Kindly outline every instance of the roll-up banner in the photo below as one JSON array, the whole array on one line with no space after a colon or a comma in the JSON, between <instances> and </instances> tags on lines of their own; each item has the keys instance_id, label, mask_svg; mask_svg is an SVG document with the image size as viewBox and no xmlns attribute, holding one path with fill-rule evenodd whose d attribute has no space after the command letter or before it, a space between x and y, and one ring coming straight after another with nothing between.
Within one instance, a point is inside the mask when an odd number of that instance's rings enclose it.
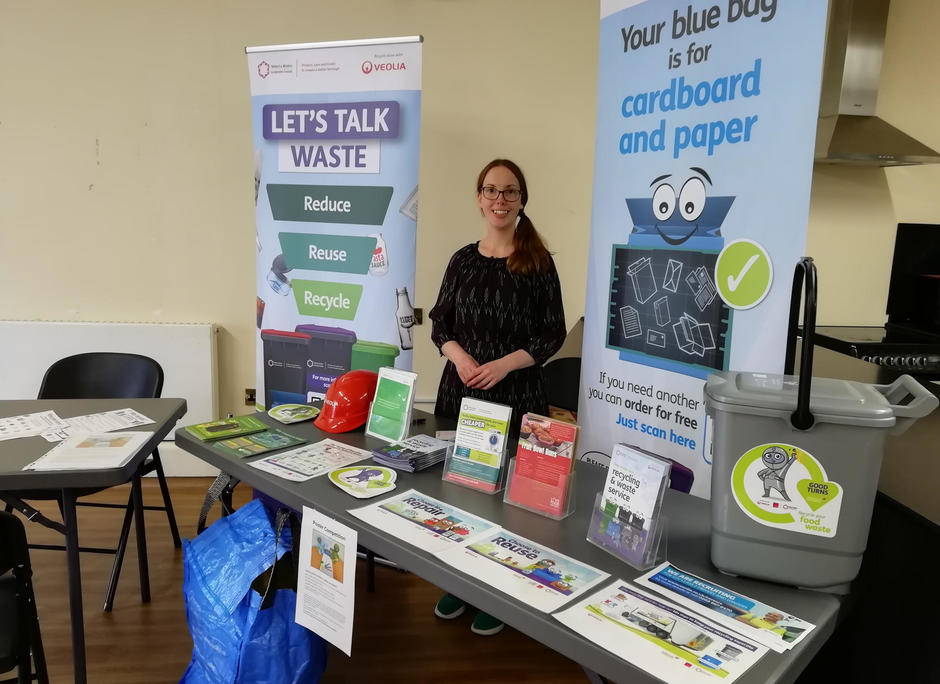
<instances>
[{"instance_id":1,"label":"roll-up banner","mask_svg":"<svg viewBox=\"0 0 940 684\"><path fill-rule=\"evenodd\" d=\"M709 497L711 462L709 427L703 405L703 380L715 370L783 371L791 276L805 246L827 3L815 0L607 0L601 2L598 97L593 204L583 347L579 422L584 426L579 458L606 463L614 442L633 444L673 460L696 496Z\"/></svg>"},{"instance_id":2,"label":"roll-up banner","mask_svg":"<svg viewBox=\"0 0 940 684\"><path fill-rule=\"evenodd\" d=\"M303 403L323 397L333 379L352 369L412 368L414 294L422 65L421 37L407 37L247 48L251 95L255 170L257 250L257 404L260 409L286 403Z\"/></svg>"}]
</instances>

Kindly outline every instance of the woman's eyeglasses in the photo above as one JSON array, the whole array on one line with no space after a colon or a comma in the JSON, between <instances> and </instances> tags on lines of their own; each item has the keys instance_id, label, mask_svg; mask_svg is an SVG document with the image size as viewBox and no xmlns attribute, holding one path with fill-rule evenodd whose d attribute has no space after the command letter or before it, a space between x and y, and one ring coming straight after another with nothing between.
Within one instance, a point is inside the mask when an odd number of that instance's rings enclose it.
<instances>
[{"instance_id":1,"label":"woman's eyeglasses","mask_svg":"<svg viewBox=\"0 0 940 684\"><path fill-rule=\"evenodd\" d=\"M506 202L513 202L519 200L521 197L521 191L517 188L507 188L499 191L495 186L488 185L481 188L481 192L484 198L488 200L496 200L501 194Z\"/></svg>"}]
</instances>

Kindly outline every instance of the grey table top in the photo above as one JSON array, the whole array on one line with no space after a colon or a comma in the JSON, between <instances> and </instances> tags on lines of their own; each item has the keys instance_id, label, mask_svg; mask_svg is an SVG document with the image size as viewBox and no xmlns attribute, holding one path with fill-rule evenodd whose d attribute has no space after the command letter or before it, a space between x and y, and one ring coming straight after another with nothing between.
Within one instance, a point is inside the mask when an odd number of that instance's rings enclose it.
<instances>
[{"instance_id":1,"label":"grey table top","mask_svg":"<svg viewBox=\"0 0 940 684\"><path fill-rule=\"evenodd\" d=\"M430 554L369 525L346 511L374 502L354 499L321 477L297 484L248 466L253 459L234 458L180 429L176 433L176 445L297 511L306 505L334 518L358 531L360 544L490 614L602 676L615 681L650 682L659 680L574 632L550 616L440 561ZM709 563L710 502L669 489L663 508L668 520L668 560L683 569L798 616L816 625L816 630L786 654L770 652L738 681L745 682L793 682L834 630L842 601L831 595L722 574ZM607 470L581 461L576 466L576 511L560 522L505 503L501 494L489 495L442 480L441 465L418 473L398 473L397 492L412 488L494 522L514 532L609 573L612 579L631 580L642 573L585 540L594 499L602 487ZM327 437L369 450L384 443L359 431L336 435L323 434L309 422L285 426L258 412L260 419L314 442ZM413 431L433 434L436 429L453 429L454 422L415 410L415 416L424 420Z\"/></svg>"},{"instance_id":2,"label":"grey table top","mask_svg":"<svg viewBox=\"0 0 940 684\"><path fill-rule=\"evenodd\" d=\"M129 462L118 468L65 471L22 471L23 467L45 453L55 445L38 436L0 441L0 490L6 491L47 489L107 487L128 482L142 460L147 457L186 412L185 399L166 398L162 399L81 399L59 400L0 400L0 417L9 417L50 410L54 410L61 419L130 407L154 420L155 424L134 428L139 431L153 431L154 434Z\"/></svg>"}]
</instances>

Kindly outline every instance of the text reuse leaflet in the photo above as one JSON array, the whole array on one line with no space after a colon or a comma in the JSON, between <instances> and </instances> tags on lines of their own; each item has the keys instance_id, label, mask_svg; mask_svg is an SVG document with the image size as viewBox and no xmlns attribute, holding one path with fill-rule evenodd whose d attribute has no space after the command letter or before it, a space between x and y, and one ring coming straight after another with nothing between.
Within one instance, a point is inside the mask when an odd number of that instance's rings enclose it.
<instances>
[{"instance_id":1,"label":"text reuse leaflet","mask_svg":"<svg viewBox=\"0 0 940 684\"><path fill-rule=\"evenodd\" d=\"M551 612L608 577L606 573L503 529L498 529L488 535L461 547L436 554L440 560L544 612Z\"/></svg>"},{"instance_id":2,"label":"text reuse leaflet","mask_svg":"<svg viewBox=\"0 0 940 684\"><path fill-rule=\"evenodd\" d=\"M358 509L351 509L349 513L387 533L431 553L438 553L490 533L498 528L492 523L411 489L377 503Z\"/></svg>"},{"instance_id":3,"label":"text reuse leaflet","mask_svg":"<svg viewBox=\"0 0 940 684\"><path fill-rule=\"evenodd\" d=\"M665 681L684 684L697 681L716 681L733 682L766 653L767 648L659 598L630 586L622 580L618 580L553 616L572 630L649 673Z\"/></svg>"},{"instance_id":4,"label":"text reuse leaflet","mask_svg":"<svg viewBox=\"0 0 940 684\"><path fill-rule=\"evenodd\" d=\"M785 652L801 641L816 626L785 612L683 571L667 562L660 565L635 580L637 584L648 587L654 591L684 606L779 652Z\"/></svg>"},{"instance_id":5,"label":"text reuse leaflet","mask_svg":"<svg viewBox=\"0 0 940 684\"><path fill-rule=\"evenodd\" d=\"M254 467L292 481L304 481L326 473L334 469L343 467L372 457L370 451L353 447L331 439L325 439L317 443L305 445L289 451L269 456L249 464Z\"/></svg>"},{"instance_id":6,"label":"text reuse leaflet","mask_svg":"<svg viewBox=\"0 0 940 684\"><path fill-rule=\"evenodd\" d=\"M299 548L298 578L295 622L318 634L350 656L354 618L356 557L358 536L355 530L304 505L303 510Z\"/></svg>"}]
</instances>

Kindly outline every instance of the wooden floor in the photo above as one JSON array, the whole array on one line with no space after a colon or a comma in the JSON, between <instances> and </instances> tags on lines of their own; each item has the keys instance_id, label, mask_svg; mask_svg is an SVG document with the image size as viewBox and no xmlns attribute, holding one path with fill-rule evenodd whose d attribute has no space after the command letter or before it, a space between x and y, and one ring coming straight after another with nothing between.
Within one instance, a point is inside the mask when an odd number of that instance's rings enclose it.
<instances>
[{"instance_id":1,"label":"wooden floor","mask_svg":"<svg viewBox=\"0 0 940 684\"><path fill-rule=\"evenodd\" d=\"M331 647L324 684L370 682L435 682L474 683L513 682L580 683L587 681L581 667L509 627L493 637L481 637L470 632L471 612L453 621L443 621L433 616L433 606L441 591L413 575L378 565L376 593L368 593L364 587L365 572L361 560L357 578L356 615L352 659ZM178 682L189 662L192 646L182 600L182 551L173 548L164 513L156 511L146 513L152 600L148 605L140 602L135 546L132 536L112 613L100 610L113 556L87 553L81 556L89 682L93 684L156 684ZM72 682L72 661L64 552L33 550L32 559L42 633L52 684ZM169 478L171 492L182 536L193 538L199 509L211 478ZM79 539L85 546L113 546L120 526L120 510L80 507L79 512ZM27 533L31 542L60 543L62 537L36 524L27 523ZM148 477L144 484L145 503L157 503L160 497L156 481ZM127 488L119 488L97 495L97 501L126 501ZM236 491L236 503L245 501L251 492L244 485ZM54 505L39 507L51 517L58 515Z\"/></svg>"}]
</instances>

